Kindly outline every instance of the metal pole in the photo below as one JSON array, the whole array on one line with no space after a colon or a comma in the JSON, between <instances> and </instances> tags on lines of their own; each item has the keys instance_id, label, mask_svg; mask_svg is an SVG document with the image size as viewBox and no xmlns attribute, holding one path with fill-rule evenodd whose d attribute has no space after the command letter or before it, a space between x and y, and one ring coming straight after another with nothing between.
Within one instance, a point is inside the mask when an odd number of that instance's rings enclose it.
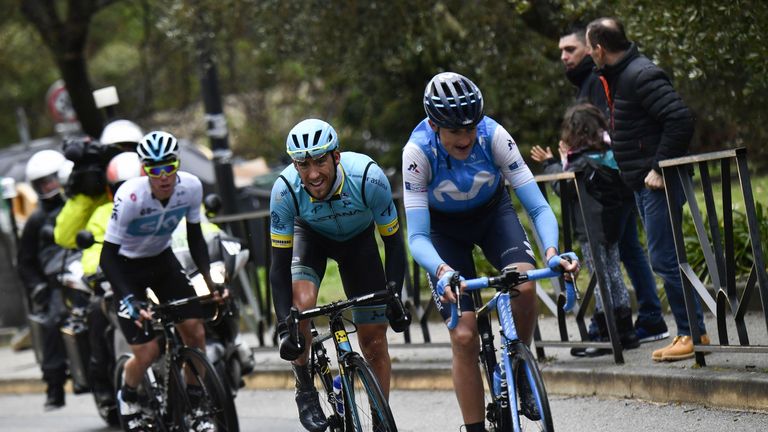
<instances>
[{"instance_id":1,"label":"metal pole","mask_svg":"<svg viewBox=\"0 0 768 432\"><path fill-rule=\"evenodd\" d=\"M222 199L224 214L234 214L238 211L237 197L231 163L232 152L229 148L226 118L223 112L216 65L212 57L211 41L213 37L213 32L204 32L198 42L198 51L200 68L201 90L206 114L207 130L211 145L218 192ZM233 231L236 236L240 236L242 230L238 224L233 224Z\"/></svg>"}]
</instances>

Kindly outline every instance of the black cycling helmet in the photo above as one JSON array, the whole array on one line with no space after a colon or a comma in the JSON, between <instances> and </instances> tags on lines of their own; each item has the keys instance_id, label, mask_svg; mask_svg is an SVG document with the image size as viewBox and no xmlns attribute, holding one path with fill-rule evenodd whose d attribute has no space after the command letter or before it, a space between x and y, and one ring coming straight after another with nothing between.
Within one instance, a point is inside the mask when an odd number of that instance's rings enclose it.
<instances>
[{"instance_id":1,"label":"black cycling helmet","mask_svg":"<svg viewBox=\"0 0 768 432\"><path fill-rule=\"evenodd\" d=\"M444 72L436 75L432 78L426 87L424 95L424 108L429 119L440 128L459 129L473 127L477 125L483 117L484 113L483 97L478 87L469 79L459 74L451 72Z\"/></svg>"}]
</instances>

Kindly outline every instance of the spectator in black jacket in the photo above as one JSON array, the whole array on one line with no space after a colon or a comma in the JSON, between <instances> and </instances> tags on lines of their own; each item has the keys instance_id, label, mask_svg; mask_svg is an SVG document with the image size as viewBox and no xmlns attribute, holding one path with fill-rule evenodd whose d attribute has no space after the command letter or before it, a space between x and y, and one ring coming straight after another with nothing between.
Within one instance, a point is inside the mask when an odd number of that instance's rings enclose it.
<instances>
[{"instance_id":1,"label":"spectator in black jacket","mask_svg":"<svg viewBox=\"0 0 768 432\"><path fill-rule=\"evenodd\" d=\"M664 287L677 325L678 335L671 344L654 352L652 358L656 361L675 361L693 357L694 353L690 325L687 314L668 210L674 218L681 220L684 201L681 184L674 178L667 178L666 187L675 189L677 202L667 204L664 181L658 163L662 160L686 155L694 127L692 115L672 86L669 78L660 68L639 52L637 46L627 39L623 26L616 18L599 18L588 25L587 32L588 50L598 68L598 72L605 87L610 114L611 135L614 152L623 180L634 192L637 205L646 230L652 268L664 281ZM708 344L699 298L694 296L696 322L704 344Z\"/></svg>"},{"instance_id":2,"label":"spectator in black jacket","mask_svg":"<svg viewBox=\"0 0 768 432\"><path fill-rule=\"evenodd\" d=\"M38 208L25 223L19 243L17 261L17 270L29 296L32 311L40 321L43 341L41 367L43 378L47 385L45 407L46 411L61 407L65 405L64 387L67 369L67 359L63 341L60 334L59 325L65 311L60 286L51 272L46 270L51 267L55 257L60 255L62 249L54 243L53 234L55 219L64 203L61 193L61 186L58 177L58 170L65 161L64 156L53 150L44 150L34 154L26 165L26 177L39 197Z\"/></svg>"},{"instance_id":3,"label":"spectator in black jacket","mask_svg":"<svg viewBox=\"0 0 768 432\"><path fill-rule=\"evenodd\" d=\"M655 278L648 261L646 252L639 240L636 221L637 213L632 193L628 191L627 196L631 198L625 203L619 224L622 228L619 239L620 257L635 290L638 304L637 320L634 325L637 336L641 343L659 340L669 337L669 332L662 316ZM576 25L568 29L559 39L560 58L565 68L566 77L576 88L576 102L587 102L597 107L607 120L611 118L604 87L595 70L595 64L587 50L585 27ZM558 159L554 158L549 148L545 149L535 145L530 153L533 159L544 164L546 173L562 172L562 165ZM589 330L589 337L593 340L602 339L598 332L598 317L593 317ZM574 348L571 354L580 356L591 352L582 348ZM598 353L603 351L592 351Z\"/></svg>"}]
</instances>

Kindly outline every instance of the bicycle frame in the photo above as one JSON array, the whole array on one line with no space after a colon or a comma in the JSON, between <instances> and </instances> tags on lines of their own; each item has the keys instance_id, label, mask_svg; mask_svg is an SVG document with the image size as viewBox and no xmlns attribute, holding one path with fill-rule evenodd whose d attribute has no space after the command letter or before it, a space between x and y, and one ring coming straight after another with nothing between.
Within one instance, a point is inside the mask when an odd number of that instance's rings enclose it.
<instances>
[{"instance_id":1,"label":"bicycle frame","mask_svg":"<svg viewBox=\"0 0 768 432\"><path fill-rule=\"evenodd\" d=\"M287 320L289 331L294 340L298 340L298 325L299 321L313 318L319 316L327 316L329 320L329 333L319 335L313 324L312 333L313 337L310 364L314 363L316 359L320 368L321 379L329 402L333 408L334 413L329 420L331 430L340 430L345 420L354 421L356 430L362 430L357 417L350 414L350 410L354 403L351 381L346 369L357 356L349 341L349 333L346 328L342 314L343 311L354 306L379 302L394 297L394 293L388 289L349 299L335 302L300 312L293 306ZM332 338L337 356L337 361L344 399L345 412L339 412L336 397L333 389L329 358L323 344L327 340Z\"/></svg>"},{"instance_id":2,"label":"bicycle frame","mask_svg":"<svg viewBox=\"0 0 768 432\"><path fill-rule=\"evenodd\" d=\"M466 292L475 292L476 303L480 302L479 290L492 287L498 291L490 300L475 310L481 337L480 361L486 365L486 373L493 401L503 410L507 409L511 410L512 427L515 432L521 431L520 411L518 407L518 384L511 358L515 344L521 344L512 312L511 299L517 291L516 286L525 282L560 275L553 270L549 269L532 270L519 274L515 268L504 269L501 275L493 277L482 277L464 281ZM495 351L490 325L486 330L481 322L491 323L488 318L493 311L496 312L500 328L503 375L495 373L495 369L499 364ZM567 312L574 306L577 295L573 282L566 280L567 300L564 308ZM460 302L450 304L451 317L448 323L449 330L455 328L461 315ZM460 277L456 272L451 279L450 286L457 299L459 298L461 281ZM527 381L531 379L531 370L526 366ZM506 394L503 390L506 384Z\"/></svg>"},{"instance_id":3,"label":"bicycle frame","mask_svg":"<svg viewBox=\"0 0 768 432\"><path fill-rule=\"evenodd\" d=\"M495 309L500 327L502 362L505 374L506 394L508 401L509 409L513 410L514 431L520 431L521 427L520 422L517 402L517 387L516 378L513 371L513 366L510 362L510 347L514 344L523 342L519 339L515 322L511 310L511 297L508 291L506 292L497 292L490 301L477 310L476 314L478 319L489 316ZM490 371L489 375L491 387L493 388L492 393L495 399L502 395L497 394L496 389L500 389L504 387L501 377ZM491 340L489 346L493 349L493 344Z\"/></svg>"},{"instance_id":4,"label":"bicycle frame","mask_svg":"<svg viewBox=\"0 0 768 432\"><path fill-rule=\"evenodd\" d=\"M211 294L203 296L191 297L172 301L161 305L155 305L151 308L153 315L152 321L145 321L145 332L154 331L159 328L164 339L164 348L159 355L165 355L162 368L159 372L163 380L162 393L154 395L160 412L164 418L168 416L170 412L169 406L170 400L169 396L171 375L173 374L177 382L182 382L181 371L171 366L178 360L181 348L185 346L180 336L176 330L173 315L174 308L192 303L204 304L213 302ZM146 371L153 386L156 379L154 367L150 366ZM185 405L189 403L188 396L185 392L175 397L181 397Z\"/></svg>"}]
</instances>

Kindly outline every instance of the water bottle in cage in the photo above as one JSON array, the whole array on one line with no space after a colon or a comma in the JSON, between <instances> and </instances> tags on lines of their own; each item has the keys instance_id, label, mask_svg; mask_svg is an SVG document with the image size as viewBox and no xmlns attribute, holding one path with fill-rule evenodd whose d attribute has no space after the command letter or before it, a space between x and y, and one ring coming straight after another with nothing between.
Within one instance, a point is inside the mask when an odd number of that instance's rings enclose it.
<instances>
[{"instance_id":1,"label":"water bottle in cage","mask_svg":"<svg viewBox=\"0 0 768 432\"><path fill-rule=\"evenodd\" d=\"M336 410L339 415L344 415L344 397L342 392L341 377L338 375L336 375L333 380L333 388L335 399L336 406Z\"/></svg>"},{"instance_id":2,"label":"water bottle in cage","mask_svg":"<svg viewBox=\"0 0 768 432\"><path fill-rule=\"evenodd\" d=\"M503 369L497 364L494 369L493 375L494 377L493 382L494 392L497 396L497 400L499 400L502 404L501 408L506 408L509 402L508 395L508 386L507 386L505 370Z\"/></svg>"}]
</instances>

